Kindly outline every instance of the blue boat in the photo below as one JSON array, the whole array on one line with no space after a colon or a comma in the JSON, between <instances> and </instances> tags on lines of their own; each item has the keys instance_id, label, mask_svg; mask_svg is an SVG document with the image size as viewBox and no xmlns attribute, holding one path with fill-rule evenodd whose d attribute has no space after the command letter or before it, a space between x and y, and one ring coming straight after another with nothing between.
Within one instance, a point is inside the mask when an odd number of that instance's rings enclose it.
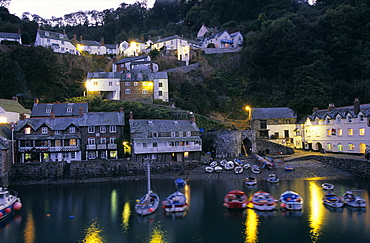
<instances>
[{"instance_id":1,"label":"blue boat","mask_svg":"<svg viewBox=\"0 0 370 243\"><path fill-rule=\"evenodd\" d=\"M179 178L174 181L174 182L177 187L184 187L185 186L187 182L181 178Z\"/></svg>"}]
</instances>

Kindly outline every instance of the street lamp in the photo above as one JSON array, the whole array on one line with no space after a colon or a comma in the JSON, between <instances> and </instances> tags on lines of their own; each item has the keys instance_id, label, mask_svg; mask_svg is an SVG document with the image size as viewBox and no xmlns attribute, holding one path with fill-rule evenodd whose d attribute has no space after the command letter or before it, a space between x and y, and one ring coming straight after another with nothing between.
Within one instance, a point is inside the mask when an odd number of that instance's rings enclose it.
<instances>
[{"instance_id":1,"label":"street lamp","mask_svg":"<svg viewBox=\"0 0 370 243\"><path fill-rule=\"evenodd\" d=\"M252 125L252 115L251 117L252 113L252 108L249 106L245 106L245 109L248 113L248 118L247 119L250 125L251 127Z\"/></svg>"}]
</instances>

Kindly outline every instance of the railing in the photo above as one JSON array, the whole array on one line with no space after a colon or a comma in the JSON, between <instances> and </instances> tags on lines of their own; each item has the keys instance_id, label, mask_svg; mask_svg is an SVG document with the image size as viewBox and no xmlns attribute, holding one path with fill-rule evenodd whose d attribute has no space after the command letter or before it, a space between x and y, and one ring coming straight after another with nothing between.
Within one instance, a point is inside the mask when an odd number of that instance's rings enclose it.
<instances>
[{"instance_id":1,"label":"railing","mask_svg":"<svg viewBox=\"0 0 370 243\"><path fill-rule=\"evenodd\" d=\"M20 147L18 148L18 152L66 152L77 151L81 151L80 146L60 146L56 147Z\"/></svg>"},{"instance_id":2,"label":"railing","mask_svg":"<svg viewBox=\"0 0 370 243\"><path fill-rule=\"evenodd\" d=\"M190 146L173 146L163 147L139 148L135 148L135 154L156 153L164 153L181 152L185 152L202 151L202 146L200 145L192 145Z\"/></svg>"}]
</instances>

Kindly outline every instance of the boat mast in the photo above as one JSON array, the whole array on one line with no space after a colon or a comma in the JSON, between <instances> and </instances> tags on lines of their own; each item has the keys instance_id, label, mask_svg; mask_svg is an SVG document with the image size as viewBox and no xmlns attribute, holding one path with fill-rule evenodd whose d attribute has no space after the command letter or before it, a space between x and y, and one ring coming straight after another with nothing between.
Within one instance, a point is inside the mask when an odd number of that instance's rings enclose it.
<instances>
[{"instance_id":1,"label":"boat mast","mask_svg":"<svg viewBox=\"0 0 370 243\"><path fill-rule=\"evenodd\" d=\"M148 169L148 179L147 183L148 187L148 193L150 193L150 164L148 160L147 167L148 165L147 171Z\"/></svg>"}]
</instances>

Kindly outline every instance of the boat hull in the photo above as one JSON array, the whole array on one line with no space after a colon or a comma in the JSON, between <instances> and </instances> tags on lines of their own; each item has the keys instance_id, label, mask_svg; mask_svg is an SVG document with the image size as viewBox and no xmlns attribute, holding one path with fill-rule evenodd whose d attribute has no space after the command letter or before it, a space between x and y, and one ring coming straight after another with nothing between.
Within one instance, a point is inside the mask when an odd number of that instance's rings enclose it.
<instances>
[{"instance_id":1,"label":"boat hull","mask_svg":"<svg viewBox=\"0 0 370 243\"><path fill-rule=\"evenodd\" d=\"M224 198L224 201L223 206L224 206L229 209L243 209L247 208L247 197L245 193L239 190L235 190L228 192Z\"/></svg>"},{"instance_id":2,"label":"boat hull","mask_svg":"<svg viewBox=\"0 0 370 243\"><path fill-rule=\"evenodd\" d=\"M281 203L280 205L282 209L296 211L301 210L303 206L303 199L298 193L291 191L287 191L283 193L282 193L280 197L280 201Z\"/></svg>"},{"instance_id":3,"label":"boat hull","mask_svg":"<svg viewBox=\"0 0 370 243\"><path fill-rule=\"evenodd\" d=\"M276 206L276 202L273 196L266 192L262 191L259 191L254 194L253 195L250 201L253 205L253 208L257 210L263 211L267 211L274 210Z\"/></svg>"},{"instance_id":4,"label":"boat hull","mask_svg":"<svg viewBox=\"0 0 370 243\"><path fill-rule=\"evenodd\" d=\"M148 215L154 213L157 209L159 205L159 197L158 195L154 193L150 193L145 195L140 199L139 200L135 206L135 210L137 213L138 214L143 216Z\"/></svg>"},{"instance_id":5,"label":"boat hull","mask_svg":"<svg viewBox=\"0 0 370 243\"><path fill-rule=\"evenodd\" d=\"M0 221L1 221L9 216L15 211L19 210L23 207L22 206L20 199L17 192L12 190L8 191L8 190L1 187L0 188L0 195L1 193L0 200Z\"/></svg>"},{"instance_id":6,"label":"boat hull","mask_svg":"<svg viewBox=\"0 0 370 243\"><path fill-rule=\"evenodd\" d=\"M166 198L162 203L162 208L167 212L181 212L185 210L186 210L187 206L188 206L186 200L186 196L182 193L178 191L176 191Z\"/></svg>"},{"instance_id":7,"label":"boat hull","mask_svg":"<svg viewBox=\"0 0 370 243\"><path fill-rule=\"evenodd\" d=\"M351 207L359 208L363 208L366 207L366 200L359 196L354 194L352 191L348 191L343 195L343 199L345 203L345 205L347 205Z\"/></svg>"},{"instance_id":8,"label":"boat hull","mask_svg":"<svg viewBox=\"0 0 370 243\"><path fill-rule=\"evenodd\" d=\"M329 193L325 195L323 199L323 203L328 206L331 207L335 208L339 208L344 206L344 201L343 199L339 197L334 194L330 193Z\"/></svg>"}]
</instances>

